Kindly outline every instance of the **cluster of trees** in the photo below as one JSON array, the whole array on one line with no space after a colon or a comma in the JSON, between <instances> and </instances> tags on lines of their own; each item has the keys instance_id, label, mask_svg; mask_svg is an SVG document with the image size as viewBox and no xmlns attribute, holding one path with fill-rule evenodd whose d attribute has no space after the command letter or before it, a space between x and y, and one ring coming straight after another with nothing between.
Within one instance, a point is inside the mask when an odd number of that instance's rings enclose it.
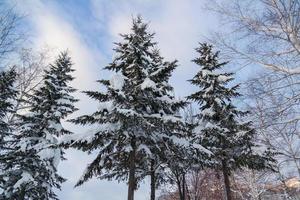
<instances>
[{"instance_id":1,"label":"cluster of trees","mask_svg":"<svg viewBox=\"0 0 300 200\"><path fill-rule=\"evenodd\" d=\"M253 141L256 132L251 127L251 122L242 120L248 112L239 111L232 103L232 98L240 95L237 91L238 86L228 87L227 83L233 79L231 73L220 72L225 63L218 62L218 52L213 52L212 46L205 43L201 44L196 50L199 55L194 61L201 69L190 82L199 87L199 91L188 96L186 100L176 100L173 94L173 87L167 82L176 66L176 61L170 62L163 60L153 40L153 34L148 32L147 26L139 16L133 22L131 33L122 36L124 42L117 43L115 59L105 68L115 73L110 80L98 80L106 89L102 91L89 91L85 93L99 102L99 108L90 115L85 115L72 120L75 124L88 125L86 124L96 125L97 131L81 134L68 135L62 139L62 144L68 147L74 147L86 152L98 151L98 155L88 166L84 174L76 185L80 185L95 176L101 179L114 179L119 181L128 180L128 199L132 200L139 183L147 176L151 176L151 199L155 199L155 188L161 183L168 181L167 173L175 174L172 179L176 181L181 199L186 199L184 172L192 168L198 169L209 168L222 170L227 192L227 198L231 200L229 177L232 171L244 167L260 170L270 168L271 157L269 151L258 152L253 149L257 146ZM194 116L196 123L190 123L182 119L179 112L188 103L188 99L200 104L200 112Z\"/></svg>"},{"instance_id":2,"label":"cluster of trees","mask_svg":"<svg viewBox=\"0 0 300 200\"><path fill-rule=\"evenodd\" d=\"M14 84L16 77L16 72L14 68L7 71L1 72L0 86L1 90L1 182L1 199L57 199L56 195L53 190L55 188L60 188L60 184L65 180L57 172L57 166L59 162L63 157L63 150L58 145L58 141L57 137L65 134L69 134L69 131L63 128L60 121L76 110L73 104L77 100L69 94L75 90L67 84L74 78L68 73L72 72L70 59L66 53L62 53L53 65L50 65L48 69L44 71L43 81L38 88L33 90L31 94L26 94L21 103L28 108L21 113L16 112L14 107L17 103L18 90L14 89ZM7 118L11 118L8 122Z\"/></svg>"},{"instance_id":3,"label":"cluster of trees","mask_svg":"<svg viewBox=\"0 0 300 200\"><path fill-rule=\"evenodd\" d=\"M241 102L247 109L252 111L249 116L257 133L257 141L267 147L272 148L276 152L273 156L277 162L273 164L276 172L270 171L259 172L246 169L236 171L231 177L232 182L237 181L242 188L232 186L240 199L262 199L262 195L267 189L270 183L275 183L282 186L280 199L290 199L293 194L286 184L286 180L292 177L299 181L300 177L299 115L299 78L300 16L300 0L209 0L205 8L220 16L222 27L210 37L212 42L221 50L222 56L238 67L237 72L241 71L252 72L252 76L240 86L245 95ZM219 199L223 189L220 184L219 173L203 170L198 172L190 172L187 177L187 188L192 199L202 199L204 195L208 199ZM205 192L212 184L218 186L214 196ZM172 193L164 199L176 199L176 193ZM207 183L207 175L211 178Z\"/></svg>"},{"instance_id":4,"label":"cluster of trees","mask_svg":"<svg viewBox=\"0 0 300 200\"><path fill-rule=\"evenodd\" d=\"M65 180L57 171L58 164L64 157L64 148L75 148L89 153L97 151L97 156L88 166L76 185L81 185L93 177L111 180L124 181L128 182L128 200L133 200L135 191L143 180L149 176L151 192L150 199L154 200L157 187L166 183L176 183L180 199L187 199L187 173L210 170L223 173L227 199L232 199L230 177L234 171L243 168L258 170L272 169L273 163L272 152L267 149L262 149L255 141L256 133L247 117L249 112L239 110L234 104L234 98L240 96L238 92L239 85L229 86L229 82L233 80L233 74L224 72L223 68L228 62L219 62L219 53L214 51L211 44L203 43L196 49L198 56L193 61L199 68L199 72L189 81L200 89L183 100L175 99L173 88L168 82L177 65L177 61L166 61L160 54L157 45L153 40L154 34L148 31L148 24L144 23L141 17L133 19L131 33L122 35L124 41L116 43L114 60L105 68L113 73L112 79L98 81L102 86L102 91L85 91L89 97L99 102L99 106L94 113L78 117L68 121L81 125L94 125L97 130L81 133L72 133L63 127L63 120L78 109L73 105L78 101L72 94L77 90L70 86L73 76L72 62L67 52L61 53L55 61L43 70L27 70L25 74L18 66L2 70L0 76L0 175L0 199L58 199L55 192ZM182 116L182 110L194 103L199 105L199 112L186 117ZM41 76L40 81L34 80L37 76ZM7 33L7 41L12 41ZM3 51L3 55L9 52ZM9 26L8 30L13 31Z\"/></svg>"},{"instance_id":5,"label":"cluster of trees","mask_svg":"<svg viewBox=\"0 0 300 200\"><path fill-rule=\"evenodd\" d=\"M221 51L222 57L239 67L236 71L242 75L250 71L252 76L240 86L245 95L241 102L247 109L252 111L249 116L257 133L257 141L267 147L273 148L276 153L272 156L278 161L273 165L276 172L268 171L259 172L245 169L236 171L231 178L244 188L233 187L239 198L244 199L260 199L272 182L282 186L280 199L292 199L293 193L286 183L286 180L292 178L300 179L299 169L300 163L299 126L299 54L300 34L299 30L300 18L300 0L293 0L213 0L208 2L206 9L220 16L223 26L211 36L211 40ZM212 174L211 170L196 172L191 172L188 176L188 189L191 194L206 190L208 186L203 183L207 176ZM220 199L218 195L214 197L202 192L208 199ZM219 185L218 177L208 183ZM167 199L176 199L172 193ZM221 192L223 187L218 187Z\"/></svg>"},{"instance_id":6,"label":"cluster of trees","mask_svg":"<svg viewBox=\"0 0 300 200\"><path fill-rule=\"evenodd\" d=\"M250 188L250 199L259 199L263 185L270 176L284 182L286 178L293 176L300 178L298 115L299 93L299 80L300 25L300 2L296 0L254 0L220 2L216 0L210 3L210 9L220 14L230 25L230 32L218 32L212 42L222 50L222 56L240 66L250 65L252 67L259 65L266 68L257 76L241 86L232 84L234 74L223 71L228 62L221 62L218 54L210 44L202 43L196 48L197 56L192 62L200 69L190 81L191 85L197 86L198 91L181 100L176 98L169 80L177 66L177 61L166 61L161 55L153 39L154 35L140 17L134 18L130 34L122 34L123 40L116 44L114 60L104 68L114 74L110 80L99 80L102 90L84 92L91 98L99 102L96 112L69 120L72 123L85 126L94 125L97 130L81 133L72 133L63 127L62 122L77 109L74 105L78 100L71 94L77 90L69 86L72 79L72 62L67 52L62 52L52 64L45 66L44 54L29 62L29 52L23 49L21 57L22 66L0 68L0 199L57 199L55 192L65 180L57 171L58 162L64 159L64 148L75 148L88 153L97 152L96 157L88 166L76 185L81 185L93 177L110 180L124 181L128 183L128 200L133 200L135 191L147 176L150 180L150 199L154 200L157 188L164 184L175 186L175 190L164 199L220 199L226 194L226 199L233 199L237 192L242 183L235 184L236 180L244 179ZM4 14L0 18L0 63L4 66L6 57L15 50L21 37L15 34L15 30L18 18L12 11L0 11ZM238 87L244 87L246 107L253 112L241 111L240 105L235 104L235 98L241 98Z\"/></svg>"},{"instance_id":7,"label":"cluster of trees","mask_svg":"<svg viewBox=\"0 0 300 200\"><path fill-rule=\"evenodd\" d=\"M249 79L242 87L246 96L245 101L247 108L253 111L251 117L252 121L262 143L272 148L277 152L274 158L277 160L275 167L277 173L256 174L255 187L264 182L272 181L276 181L284 183L286 179L293 177L300 179L299 128L299 72L300 16L300 0L266 0L224 1L216 0L209 4L209 9L220 15L227 27L215 34L213 39L215 43L222 51L224 56L237 64L241 66L245 66L259 72ZM287 188L286 192L289 197L289 192Z\"/></svg>"}]
</instances>

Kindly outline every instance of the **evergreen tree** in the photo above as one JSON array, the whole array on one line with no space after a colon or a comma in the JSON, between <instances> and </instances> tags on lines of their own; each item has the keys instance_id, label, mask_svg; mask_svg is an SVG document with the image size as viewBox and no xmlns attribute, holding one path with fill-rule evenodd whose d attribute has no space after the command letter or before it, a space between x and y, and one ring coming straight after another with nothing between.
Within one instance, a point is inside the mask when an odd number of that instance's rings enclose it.
<instances>
[{"instance_id":1,"label":"evergreen tree","mask_svg":"<svg viewBox=\"0 0 300 200\"><path fill-rule=\"evenodd\" d=\"M59 162L63 157L63 151L58 145L58 137L71 132L63 128L61 121L77 109L73 105L77 100L69 94L75 91L68 83L74 79L69 73L73 72L71 60L67 53L61 53L58 58L45 72L42 86L31 94L26 101L30 108L26 114L20 115L19 126L17 133L14 137L16 151L11 152L10 165L5 169L7 176L7 180L4 186L3 196L7 199L40 199L44 200L49 199L58 199L53 189L56 188L60 189L60 184L65 180L57 172L57 166Z\"/></svg>"},{"instance_id":2,"label":"evergreen tree","mask_svg":"<svg viewBox=\"0 0 300 200\"><path fill-rule=\"evenodd\" d=\"M231 199L229 177L232 171L244 167L248 167L252 169L260 170L271 166L269 161L273 160L269 157L271 152L267 151L260 153L254 151L257 146L254 142L255 136L255 132L251 125L251 121L244 121L244 117L250 112L238 110L233 104L232 99L241 95L237 91L239 84L232 87L226 85L233 80L232 73L222 73L221 68L225 66L227 62L218 63L218 52L214 53L211 46L205 43L200 45L196 50L200 56L192 61L200 66L200 70L190 82L200 88L199 91L187 97L187 99L197 102L200 106L200 113L196 116L199 120L198 126L194 128L195 137L194 142L201 144L213 153L211 157L213 163L212 167L223 172L227 198L229 200Z\"/></svg>"},{"instance_id":3,"label":"evergreen tree","mask_svg":"<svg viewBox=\"0 0 300 200\"><path fill-rule=\"evenodd\" d=\"M77 124L86 125L88 124L97 125L97 131L66 137L64 143L84 151L91 152L96 149L98 154L94 161L90 163L77 185L81 184L94 176L103 179L115 179L121 181L128 180L128 200L134 200L134 191L137 187L138 181L149 175L149 168L151 160L156 160L162 158L166 150L180 140L182 136L183 124L179 116L176 116L177 111L184 106L184 102L175 100L172 94L173 88L168 84L168 80L172 72L177 66L176 61L172 62L164 62L155 48L155 44L152 40L154 34L147 32L147 24L143 23L141 17L137 17L133 22L131 33L122 35L124 41L116 44L115 50L116 55L112 63L104 68L115 73L110 80L102 80L98 81L107 89L103 92L93 91L86 92L87 95L100 102L100 107L97 111L90 115L82 116L72 121Z\"/></svg>"},{"instance_id":4,"label":"evergreen tree","mask_svg":"<svg viewBox=\"0 0 300 200\"><path fill-rule=\"evenodd\" d=\"M14 69L9 70L1 72L0 75L0 188L2 188L4 183L6 182L4 178L4 173L5 173L4 169L8 166L7 159L8 153L13 150L11 146L10 139L12 136L13 128L12 124L9 124L7 120L8 116L13 112L14 102L15 99L17 95L17 91L14 88L14 84L16 77L16 73Z\"/></svg>"},{"instance_id":5,"label":"evergreen tree","mask_svg":"<svg viewBox=\"0 0 300 200\"><path fill-rule=\"evenodd\" d=\"M171 137L175 133L179 131L180 133L179 137L165 139L164 137L158 140L156 145L160 145L160 149L152 149L153 152L146 162L148 167L145 172L150 174L150 200L155 200L156 190L158 186L167 182L166 172L168 169L168 163L173 162L170 158L173 158L173 155L181 155L187 147L186 143L186 128L184 123L180 122L180 127L173 123L167 123L163 120L157 120L153 123L157 130L151 130L159 135L168 133ZM159 49L153 49L152 54L153 59L152 64L149 68L148 77L145 79L153 81L153 87L148 88L144 91L148 101L147 105L151 105L150 110L148 107L148 112L154 114L163 112L162 117L166 117L166 115L178 117L180 116L179 109L182 109L186 104L186 102L179 100L175 100L173 92L173 87L168 83L173 71L177 68L177 61L169 62L164 61L164 58L160 54ZM171 107L175 106L175 110Z\"/></svg>"},{"instance_id":6,"label":"evergreen tree","mask_svg":"<svg viewBox=\"0 0 300 200\"><path fill-rule=\"evenodd\" d=\"M1 72L0 75L0 92L1 90L0 97L0 149L3 150L6 148L5 139L5 137L10 136L11 136L11 128L9 124L7 123L5 118L13 111L13 103L15 98L17 94L17 92L14 88L14 82L16 77L16 73L14 69L9 70Z\"/></svg>"}]
</instances>

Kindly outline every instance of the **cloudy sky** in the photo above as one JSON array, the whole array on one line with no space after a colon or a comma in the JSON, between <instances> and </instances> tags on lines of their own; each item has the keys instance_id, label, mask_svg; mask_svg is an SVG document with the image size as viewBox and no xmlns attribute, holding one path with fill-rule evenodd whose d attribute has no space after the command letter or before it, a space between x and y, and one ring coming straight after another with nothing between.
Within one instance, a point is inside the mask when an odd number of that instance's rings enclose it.
<instances>
[{"instance_id":1,"label":"cloudy sky","mask_svg":"<svg viewBox=\"0 0 300 200\"><path fill-rule=\"evenodd\" d=\"M113 59L113 42L120 41L119 33L127 33L130 29L132 17L141 14L146 21L150 22L150 29L156 33L155 38L164 57L169 60L179 59L179 65L171 80L177 97L184 97L194 89L185 81L191 78L198 68L189 61L195 57L194 49L198 42L204 41L205 37L209 36L209 32L217 28L217 18L204 10L204 0L62 0L16 0L14 4L20 14L25 16L24 21L29 32L29 40L34 49L40 49L46 45L52 47L56 52L68 49L75 64L76 73L73 85L80 90L92 90L97 88L96 80L111 75L101 69ZM65 200L118 200L125 199L127 191L126 184L97 180L93 180L78 188L73 187L89 161L93 160L93 155L89 156L79 151L69 150L66 155L68 160L60 163L59 172L69 180L64 183L59 195L60 199ZM81 101L77 105L81 110L74 114L74 116L91 112L97 107L96 103L89 100L82 94L77 94ZM149 198L148 184L146 180L136 194L136 200L144 200ZM84 131L84 129L65 124L74 132Z\"/></svg>"}]
</instances>

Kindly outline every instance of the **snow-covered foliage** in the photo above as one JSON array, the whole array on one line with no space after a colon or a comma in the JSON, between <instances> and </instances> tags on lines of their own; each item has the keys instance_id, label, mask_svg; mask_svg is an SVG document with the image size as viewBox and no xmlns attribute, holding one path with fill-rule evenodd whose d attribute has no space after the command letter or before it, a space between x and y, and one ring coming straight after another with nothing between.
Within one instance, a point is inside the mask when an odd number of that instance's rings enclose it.
<instances>
[{"instance_id":1,"label":"snow-covered foliage","mask_svg":"<svg viewBox=\"0 0 300 200\"><path fill-rule=\"evenodd\" d=\"M73 71L70 58L66 53L62 53L52 66L51 64L45 72L42 86L34 91L32 95L28 96L27 104L30 108L26 114L19 116L18 127L13 137L15 150L10 153L9 165L5 170L6 171L4 175L7 180L4 185L3 191L3 196L7 199L57 199L54 188L60 188L60 183L65 180L57 173L57 166L60 160L63 156L63 150L58 146L58 141L57 137L66 134L71 133L62 127L61 120L76 110L73 104L77 100L69 94L76 90L68 85L74 78L69 74Z\"/></svg>"},{"instance_id":2,"label":"snow-covered foliage","mask_svg":"<svg viewBox=\"0 0 300 200\"><path fill-rule=\"evenodd\" d=\"M154 90L156 89L156 85L155 82L154 82L150 79L147 77L141 85L141 89L143 90L147 88L150 88Z\"/></svg>"},{"instance_id":3,"label":"snow-covered foliage","mask_svg":"<svg viewBox=\"0 0 300 200\"><path fill-rule=\"evenodd\" d=\"M116 44L116 55L112 63L104 68L116 74L109 80L100 80L99 82L106 87L106 91L88 91L86 94L100 103L98 110L90 115L85 115L73 120L74 123L83 125L90 124L97 125L98 129L95 131L82 134L76 134L64 137L61 143L68 144L72 147L89 152L96 150L98 154L92 163L90 163L77 185L81 184L94 176L103 179L115 179L120 181L127 180L132 186L132 180L135 185L149 173L151 161L156 160L155 166L167 158L168 150L176 149L175 141L182 141L184 125L181 119L177 114L180 108L184 106L185 102L175 99L172 93L173 88L169 85L168 80L172 72L177 66L176 61L172 62L164 62L158 51L154 48L156 43L152 42L153 34L147 32L147 24L143 23L140 17L133 20L133 25L130 33L122 36L124 41ZM134 180L129 178L134 176Z\"/></svg>"},{"instance_id":4,"label":"snow-covered foliage","mask_svg":"<svg viewBox=\"0 0 300 200\"><path fill-rule=\"evenodd\" d=\"M7 139L6 137L11 135L11 129L12 127L8 123L6 119L7 115L12 112L13 112L14 100L17 94L17 92L14 88L14 82L16 77L16 73L14 69L11 69L11 70L0 72L0 124L0 149L4 149L6 144L5 139Z\"/></svg>"},{"instance_id":5,"label":"snow-covered foliage","mask_svg":"<svg viewBox=\"0 0 300 200\"><path fill-rule=\"evenodd\" d=\"M110 85L113 89L118 90L122 90L125 80L124 81L124 76L120 74L114 74L110 80L109 83L110 81Z\"/></svg>"},{"instance_id":6,"label":"snow-covered foliage","mask_svg":"<svg viewBox=\"0 0 300 200\"><path fill-rule=\"evenodd\" d=\"M16 78L16 73L14 69L11 70L0 72L0 188L2 188L6 181L5 175L5 171L9 165L8 159L10 155L10 152L15 151L11 144L10 138L12 137L14 128L12 124L7 121L8 116L13 113L13 109L15 101L14 101L17 95L17 92L14 87L14 83ZM0 199L4 198L0 194Z\"/></svg>"},{"instance_id":7,"label":"snow-covered foliage","mask_svg":"<svg viewBox=\"0 0 300 200\"><path fill-rule=\"evenodd\" d=\"M220 69L228 63L218 63L218 52L214 53L211 46L205 43L195 50L199 53L199 57L193 60L196 64L200 66L200 70L190 82L200 88L199 91L189 96L188 99L197 102L200 106L200 111L197 116L199 123L194 130L194 142L201 144L212 152L211 159L214 161L213 168L222 169L224 176L229 176L231 172L242 167L247 167L258 170L271 167L271 164L267 161L272 161L269 151L264 151L259 154L252 149L257 146L255 142L255 131L251 126L251 122L243 120L248 113L237 109L232 103L232 99L241 95L237 91L238 85L231 87L227 86L227 83L232 80L232 73L222 73Z\"/></svg>"}]
</instances>

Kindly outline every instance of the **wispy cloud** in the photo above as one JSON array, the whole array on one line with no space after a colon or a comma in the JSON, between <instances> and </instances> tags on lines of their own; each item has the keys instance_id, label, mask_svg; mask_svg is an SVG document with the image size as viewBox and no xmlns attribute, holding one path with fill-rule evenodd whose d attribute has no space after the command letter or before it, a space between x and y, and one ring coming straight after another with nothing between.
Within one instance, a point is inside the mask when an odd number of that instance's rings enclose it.
<instances>
[{"instance_id":1,"label":"wispy cloud","mask_svg":"<svg viewBox=\"0 0 300 200\"><path fill-rule=\"evenodd\" d=\"M97 62L102 59L102 55L91 50L82 39L81 33L74 29L73 25L65 20L61 15L62 10L59 9L56 4L51 4L50 1L47 1L30 0L23 4L16 4L21 13L26 13L27 19L31 24L33 34L31 39L35 48L39 49L46 45L54 49L54 53L57 54L61 51L69 50L69 51L73 61L75 64L77 81L81 83L75 84L82 89L90 85L91 81L97 77L94 72L94 66L97 66Z\"/></svg>"}]
</instances>

